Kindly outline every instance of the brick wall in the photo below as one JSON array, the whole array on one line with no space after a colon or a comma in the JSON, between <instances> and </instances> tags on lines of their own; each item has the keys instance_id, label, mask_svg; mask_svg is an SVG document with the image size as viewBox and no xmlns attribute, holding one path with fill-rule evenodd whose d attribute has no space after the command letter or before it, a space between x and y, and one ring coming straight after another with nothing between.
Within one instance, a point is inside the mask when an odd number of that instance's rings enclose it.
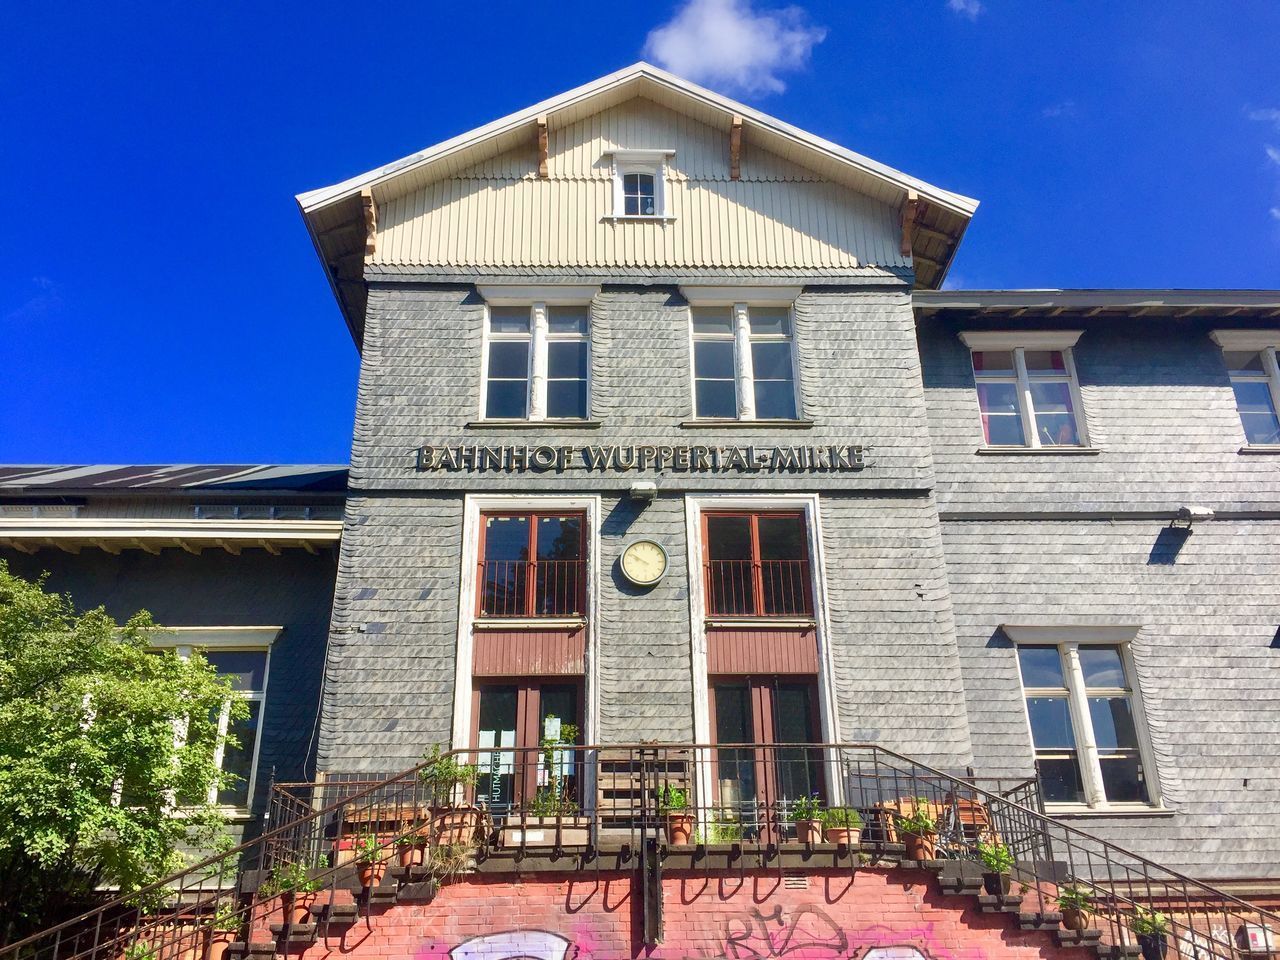
<instances>
[{"instance_id":1,"label":"brick wall","mask_svg":"<svg viewBox=\"0 0 1280 960\"><path fill-rule=\"evenodd\" d=\"M300 960L356 960L390 957L418 960L461 960L527 957L584 960L644 957L662 960L669 958L856 958L862 960L1055 960L1086 955L1056 947L1050 933L1018 931L1010 916L977 914L971 897L940 895L933 876L923 871L862 869L806 874L807 888L787 887L777 873L670 876L664 880L665 942L647 951L642 945L639 900L630 873L585 874L569 878L471 878L444 886L431 904L379 907L341 935L289 953Z\"/></svg>"}]
</instances>

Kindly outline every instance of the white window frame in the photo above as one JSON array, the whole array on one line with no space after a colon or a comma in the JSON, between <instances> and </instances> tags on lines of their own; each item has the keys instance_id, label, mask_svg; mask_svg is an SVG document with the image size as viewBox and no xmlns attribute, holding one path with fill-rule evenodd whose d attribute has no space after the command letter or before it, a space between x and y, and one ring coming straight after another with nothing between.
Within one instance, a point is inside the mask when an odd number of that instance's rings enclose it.
<instances>
[{"instance_id":1,"label":"white window frame","mask_svg":"<svg viewBox=\"0 0 1280 960\"><path fill-rule=\"evenodd\" d=\"M1015 660L1018 646L1050 646L1058 648L1066 688L1027 688L1023 682L1020 665L1015 662L1030 749L1034 759L1036 748L1027 699L1035 695L1066 695L1085 797L1085 803L1045 802L1046 812L1146 812L1163 810L1159 779L1131 644L1141 627L1134 626L1052 627L1005 625L1001 628L1015 644ZM1148 798L1147 802L1115 802L1106 799L1099 750L1087 704L1089 696L1125 696L1129 699ZM1128 688L1087 688L1079 656L1079 648L1091 646L1113 647L1119 650Z\"/></svg>"},{"instance_id":2,"label":"white window frame","mask_svg":"<svg viewBox=\"0 0 1280 960\"><path fill-rule=\"evenodd\" d=\"M481 346L480 419L511 423L544 422L581 423L589 420L592 400L592 355L591 342L593 321L591 305L600 288L596 286L544 285L479 285L478 290L485 303ZM548 367L548 344L554 341L585 342L587 352L586 411L582 418L548 418L547 411ZM489 418L487 408L487 394L490 343L503 342L528 342L528 381L524 416L513 418ZM548 306L585 306L587 310L587 330L581 334L552 333L549 328ZM493 333L491 329L491 310L492 306L527 307L530 311L530 333Z\"/></svg>"},{"instance_id":3,"label":"white window frame","mask_svg":"<svg viewBox=\"0 0 1280 960\"><path fill-rule=\"evenodd\" d=\"M670 214L669 199L669 190L666 182L670 158L675 155L675 149L647 149L643 150L616 150L609 152L612 175L613 213L605 219L636 221L670 221L676 219ZM626 214L625 209L624 178L626 174L651 174L654 182L654 214Z\"/></svg>"},{"instance_id":4,"label":"white window frame","mask_svg":"<svg viewBox=\"0 0 1280 960\"><path fill-rule=\"evenodd\" d=\"M813 618L818 654L817 688L821 739L825 743L841 743L842 739L836 691L825 573L825 559L819 494L784 494L761 496L711 494L685 497L686 539L689 561L689 590L694 740L701 744L711 744L707 629L708 621L703 570L705 551L702 534L704 512L726 510L765 513L772 511L804 513L808 541L813 597ZM826 764L831 806L838 806L842 798L844 775L834 757ZM698 758L699 796L712 796L710 756Z\"/></svg>"},{"instance_id":5,"label":"white window frame","mask_svg":"<svg viewBox=\"0 0 1280 960\"><path fill-rule=\"evenodd\" d=\"M751 345L755 342L788 342L790 347L795 418L767 422L792 423L805 420L800 386L800 369L797 344L795 302L803 289L799 287L760 288L682 286L681 290L689 305L688 318L690 389L691 410L695 421L756 421L755 386ZM733 418L719 418L703 416L698 412L695 343L702 341L731 341L733 345L737 417ZM790 335L752 334L750 327L750 311L752 307L787 308ZM731 309L731 331L727 334L694 333L694 308L725 306Z\"/></svg>"},{"instance_id":6,"label":"white window frame","mask_svg":"<svg viewBox=\"0 0 1280 960\"><path fill-rule=\"evenodd\" d=\"M234 691L231 696L259 704L258 722L251 754L246 806L220 805L220 809L229 816L246 816L252 807L256 787L270 676L270 662L273 643L282 630L283 626L252 626L248 627L167 627L150 641L153 648L174 650L181 659L189 659L194 650L203 649L215 652L245 651L266 653L261 690ZM229 697L220 712L214 758L217 767L220 771L224 760L231 702ZM186 743L185 724L175 725L175 742L179 747ZM216 805L218 789L214 785L209 791L207 801Z\"/></svg>"},{"instance_id":7,"label":"white window frame","mask_svg":"<svg viewBox=\"0 0 1280 960\"><path fill-rule=\"evenodd\" d=\"M1236 380L1251 382L1264 382L1268 384L1274 409L1280 416L1280 330L1213 330L1209 336L1224 352L1257 352L1261 354L1264 373L1245 377L1228 376L1234 386ZM1255 448L1274 448L1280 445L1250 443L1246 434L1246 445ZM1241 426L1243 432L1243 420L1241 416Z\"/></svg>"},{"instance_id":8,"label":"white window frame","mask_svg":"<svg viewBox=\"0 0 1280 960\"><path fill-rule=\"evenodd\" d=\"M978 405L980 425L982 413L977 391L980 376L972 366L974 353L988 351L1012 351L1014 358L1018 402L1024 440L1022 444L988 444L984 430L982 440L984 446L993 449L1034 449L1057 450L1086 449L1090 447L1087 424L1074 357L1074 348L1083 331L964 331L958 336L970 351L971 367L975 379L974 402ZM1028 375L1025 360L1026 350L1062 351L1066 375L1033 378L1035 382L1067 382L1072 403L1078 444L1042 444L1036 428L1034 404L1031 391L1032 378Z\"/></svg>"}]
</instances>

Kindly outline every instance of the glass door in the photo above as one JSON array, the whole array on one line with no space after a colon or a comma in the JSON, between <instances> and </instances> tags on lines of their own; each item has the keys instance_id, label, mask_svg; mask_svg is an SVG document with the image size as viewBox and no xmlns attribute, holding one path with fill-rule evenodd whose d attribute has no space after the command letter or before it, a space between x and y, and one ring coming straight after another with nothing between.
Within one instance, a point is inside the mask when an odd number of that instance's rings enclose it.
<instances>
[{"instance_id":1,"label":"glass door","mask_svg":"<svg viewBox=\"0 0 1280 960\"><path fill-rule=\"evenodd\" d=\"M574 752L564 748L581 743L580 684L522 678L476 686L473 698L473 713L477 719L473 738L481 771L476 790L477 802L487 807L494 816L503 816L518 808L567 815L579 804L580 761Z\"/></svg>"}]
</instances>

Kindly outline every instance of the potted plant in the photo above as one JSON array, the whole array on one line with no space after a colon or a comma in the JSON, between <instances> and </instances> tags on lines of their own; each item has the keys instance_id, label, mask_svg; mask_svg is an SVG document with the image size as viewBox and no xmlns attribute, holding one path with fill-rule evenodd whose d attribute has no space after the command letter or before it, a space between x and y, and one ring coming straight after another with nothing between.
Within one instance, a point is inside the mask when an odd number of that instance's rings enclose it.
<instances>
[{"instance_id":1,"label":"potted plant","mask_svg":"<svg viewBox=\"0 0 1280 960\"><path fill-rule=\"evenodd\" d=\"M284 923L306 922L309 917L311 906L315 899L315 894L321 887L321 881L312 879L308 867L300 862L288 862L275 867L267 881L262 885L260 892L264 897L279 896ZM327 860L322 858L320 867L327 866Z\"/></svg>"},{"instance_id":2,"label":"potted plant","mask_svg":"<svg viewBox=\"0 0 1280 960\"><path fill-rule=\"evenodd\" d=\"M1133 932L1137 934L1142 953L1143 960L1164 960L1168 947L1169 920L1163 913L1137 906L1131 925Z\"/></svg>"},{"instance_id":3,"label":"potted plant","mask_svg":"<svg viewBox=\"0 0 1280 960\"><path fill-rule=\"evenodd\" d=\"M1059 888L1059 894L1057 900L1057 905L1062 915L1062 924L1065 929L1075 931L1082 931L1087 927L1088 913L1092 903L1092 896L1088 891L1073 885L1066 885Z\"/></svg>"},{"instance_id":4,"label":"potted plant","mask_svg":"<svg viewBox=\"0 0 1280 960\"><path fill-rule=\"evenodd\" d=\"M819 815L823 828L823 832L826 842L853 847L859 843L863 821L859 810L847 807L833 807L822 810Z\"/></svg>"},{"instance_id":5,"label":"potted plant","mask_svg":"<svg viewBox=\"0 0 1280 960\"><path fill-rule=\"evenodd\" d=\"M398 837L395 842L398 855L399 867L406 869L424 863L424 851L427 844L427 838L416 831Z\"/></svg>"},{"instance_id":6,"label":"potted plant","mask_svg":"<svg viewBox=\"0 0 1280 960\"><path fill-rule=\"evenodd\" d=\"M928 802L926 798L918 797L913 800L913 809L910 815L898 815L895 819L896 829L904 844L907 859L918 860L930 860L934 858L937 833L936 821L928 814Z\"/></svg>"},{"instance_id":7,"label":"potted plant","mask_svg":"<svg viewBox=\"0 0 1280 960\"><path fill-rule=\"evenodd\" d=\"M693 816L686 791L668 784L663 785L659 792L658 799L659 812L665 819L667 840L670 845L688 845L693 837Z\"/></svg>"},{"instance_id":8,"label":"potted plant","mask_svg":"<svg viewBox=\"0 0 1280 960\"><path fill-rule=\"evenodd\" d=\"M157 960L157 951L148 943L137 940L127 946L124 955L125 960Z\"/></svg>"},{"instance_id":9,"label":"potted plant","mask_svg":"<svg viewBox=\"0 0 1280 960\"><path fill-rule=\"evenodd\" d=\"M564 783L553 777L553 782L539 789L532 800L526 805L520 819L514 819L502 831L503 846L554 846L557 842L562 846L580 846L589 843L589 820L581 815L577 802L564 794Z\"/></svg>"},{"instance_id":10,"label":"potted plant","mask_svg":"<svg viewBox=\"0 0 1280 960\"><path fill-rule=\"evenodd\" d=\"M480 824L481 814L477 807L458 801L465 800L465 791L476 786L480 773L478 765L460 762L457 757L446 751L439 745L434 745L424 756L424 763L417 776L428 792L436 842L442 844L471 843Z\"/></svg>"},{"instance_id":11,"label":"potted plant","mask_svg":"<svg viewBox=\"0 0 1280 960\"><path fill-rule=\"evenodd\" d=\"M1014 864L1013 856L1007 847L997 841L991 843L979 842L978 847L979 856L985 868L983 880L987 893L997 896L1009 895L1011 884L1010 872Z\"/></svg>"},{"instance_id":12,"label":"potted plant","mask_svg":"<svg viewBox=\"0 0 1280 960\"><path fill-rule=\"evenodd\" d=\"M810 844L820 842L822 838L822 824L820 818L822 803L817 793L797 798L792 804L790 815L795 825L797 843Z\"/></svg>"},{"instance_id":13,"label":"potted plant","mask_svg":"<svg viewBox=\"0 0 1280 960\"><path fill-rule=\"evenodd\" d=\"M230 944L236 940L244 919L242 912L232 902L225 902L218 905L209 922L207 930L207 944L204 953L204 960L224 960Z\"/></svg>"},{"instance_id":14,"label":"potted plant","mask_svg":"<svg viewBox=\"0 0 1280 960\"><path fill-rule=\"evenodd\" d=\"M369 834L356 837L352 848L357 868L357 876L362 887L370 888L380 883L386 868L386 853L377 835Z\"/></svg>"}]
</instances>

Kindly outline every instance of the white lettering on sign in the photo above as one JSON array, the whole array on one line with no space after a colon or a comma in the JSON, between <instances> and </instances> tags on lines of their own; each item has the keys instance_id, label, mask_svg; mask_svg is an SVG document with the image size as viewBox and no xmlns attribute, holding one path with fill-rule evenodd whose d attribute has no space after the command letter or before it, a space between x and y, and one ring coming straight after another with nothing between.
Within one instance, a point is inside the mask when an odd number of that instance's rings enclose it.
<instances>
[{"instance_id":1,"label":"white lettering on sign","mask_svg":"<svg viewBox=\"0 0 1280 960\"><path fill-rule=\"evenodd\" d=\"M856 472L865 468L864 447L854 444L832 444L828 445L791 447L780 446L630 445L569 447L545 445L529 446L499 445L420 446L416 452L416 470L427 472L562 472L576 468L592 472L661 471L704 473Z\"/></svg>"}]
</instances>

